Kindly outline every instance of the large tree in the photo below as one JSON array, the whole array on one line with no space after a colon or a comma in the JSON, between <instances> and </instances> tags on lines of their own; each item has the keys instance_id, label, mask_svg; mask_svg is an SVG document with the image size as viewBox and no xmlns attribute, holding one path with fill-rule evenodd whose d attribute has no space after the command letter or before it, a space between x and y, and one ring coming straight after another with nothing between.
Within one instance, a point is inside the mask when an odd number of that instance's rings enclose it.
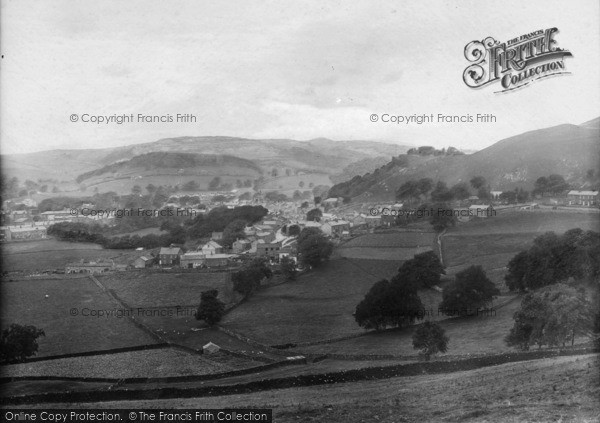
<instances>
[{"instance_id":1,"label":"large tree","mask_svg":"<svg viewBox=\"0 0 600 423\"><path fill-rule=\"evenodd\" d=\"M45 335L43 330L30 325L23 326L18 324L11 324L9 328L3 330L0 339L0 363L21 362L27 358L36 354L38 350L37 338Z\"/></svg>"},{"instance_id":2,"label":"large tree","mask_svg":"<svg viewBox=\"0 0 600 423\"><path fill-rule=\"evenodd\" d=\"M318 222L321 220L323 213L320 209L316 208L311 210L307 213L306 220L309 221L313 221Z\"/></svg>"},{"instance_id":3,"label":"large tree","mask_svg":"<svg viewBox=\"0 0 600 423\"><path fill-rule=\"evenodd\" d=\"M313 267L317 267L329 259L333 251L333 245L324 235L319 229L319 233L311 233L305 234L305 231L311 228L305 228L300 234L298 238L298 251L299 257L302 263Z\"/></svg>"},{"instance_id":4,"label":"large tree","mask_svg":"<svg viewBox=\"0 0 600 423\"><path fill-rule=\"evenodd\" d=\"M434 189L431 193L431 198L433 202L440 203L445 203L452 200L453 198L452 192L448 188L445 182L438 181Z\"/></svg>"},{"instance_id":5,"label":"large tree","mask_svg":"<svg viewBox=\"0 0 600 423\"><path fill-rule=\"evenodd\" d=\"M271 278L272 272L266 263L266 260L260 258L256 258L245 266L240 270L232 274L233 289L242 294L247 298L259 288L262 280L266 278Z\"/></svg>"},{"instance_id":6,"label":"large tree","mask_svg":"<svg viewBox=\"0 0 600 423\"><path fill-rule=\"evenodd\" d=\"M424 253L417 254L411 259L403 263L398 270L398 274L392 279L414 287L417 289L426 288L432 288L440 283L441 274L445 274L445 270L438 257L432 250Z\"/></svg>"},{"instance_id":7,"label":"large tree","mask_svg":"<svg viewBox=\"0 0 600 423\"><path fill-rule=\"evenodd\" d=\"M443 299L439 307L444 314L451 315L461 314L474 315L478 310L491 302L494 296L498 296L500 292L496 287L491 280L489 280L481 266L472 266L456 274L454 282L443 290Z\"/></svg>"},{"instance_id":8,"label":"large tree","mask_svg":"<svg viewBox=\"0 0 600 423\"><path fill-rule=\"evenodd\" d=\"M522 350L528 350L532 345L536 345L540 348L545 345L552 346L565 345L568 341L573 345L577 335L589 335L593 329L594 311L591 303L586 297L585 290L572 287L565 284L557 284L526 295L522 300L520 308L514 315L514 324L504 341L509 345Z\"/></svg>"},{"instance_id":9,"label":"large tree","mask_svg":"<svg viewBox=\"0 0 600 423\"><path fill-rule=\"evenodd\" d=\"M487 183L485 178L481 176L474 176L470 181L471 186L476 190L478 190L486 185L486 183Z\"/></svg>"},{"instance_id":10,"label":"large tree","mask_svg":"<svg viewBox=\"0 0 600 423\"><path fill-rule=\"evenodd\" d=\"M445 334L445 332L439 324L427 321L418 327L413 334L412 343L413 341L413 347L420 350L420 354L428 361L431 356L439 352L443 353L447 352L447 347L449 339Z\"/></svg>"},{"instance_id":11,"label":"large tree","mask_svg":"<svg viewBox=\"0 0 600 423\"><path fill-rule=\"evenodd\" d=\"M246 226L246 221L241 219L236 219L228 224L223 231L223 236L221 242L222 245L228 248L231 248L233 241L234 243L237 239L241 239L245 238L245 234L244 229Z\"/></svg>"},{"instance_id":12,"label":"large tree","mask_svg":"<svg viewBox=\"0 0 600 423\"><path fill-rule=\"evenodd\" d=\"M196 320L204 320L208 326L213 326L220 321L223 315L224 315L225 307L224 303L218 299L218 290L209 290L201 293L201 300L196 315Z\"/></svg>"},{"instance_id":13,"label":"large tree","mask_svg":"<svg viewBox=\"0 0 600 423\"><path fill-rule=\"evenodd\" d=\"M402 327L424 317L424 309L415 287L397 280L391 282L385 279L379 281L373 285L365 297L357 306L354 315L356 322L363 328L380 330L389 327Z\"/></svg>"}]
</instances>

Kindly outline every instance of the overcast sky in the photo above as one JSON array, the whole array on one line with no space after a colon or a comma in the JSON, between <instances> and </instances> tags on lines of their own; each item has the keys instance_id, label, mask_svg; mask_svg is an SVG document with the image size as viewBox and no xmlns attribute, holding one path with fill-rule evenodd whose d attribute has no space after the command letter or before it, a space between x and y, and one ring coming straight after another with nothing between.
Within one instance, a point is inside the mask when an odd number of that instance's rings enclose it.
<instances>
[{"instance_id":1,"label":"overcast sky","mask_svg":"<svg viewBox=\"0 0 600 423\"><path fill-rule=\"evenodd\" d=\"M254 138L289 138L301 140L323 137L339 140L356 139L480 149L511 135L562 123L581 123L600 115L600 14L598 1L501 1L493 2L469 1L280 1L51 1L1 0L0 132L2 153L30 152L58 148L95 148L147 142L166 137L220 135ZM502 42L533 31L557 26L557 46L571 51L574 57L564 60L571 75L548 78L511 93L497 94L499 84L476 90L466 87L461 76L468 63L463 54L466 43L492 36ZM406 114L441 113L452 115L491 113L498 117L495 124L399 125L369 121L372 113ZM70 121L70 114L91 115L131 114L159 115L189 113L198 116L198 123L99 125Z\"/></svg>"}]
</instances>

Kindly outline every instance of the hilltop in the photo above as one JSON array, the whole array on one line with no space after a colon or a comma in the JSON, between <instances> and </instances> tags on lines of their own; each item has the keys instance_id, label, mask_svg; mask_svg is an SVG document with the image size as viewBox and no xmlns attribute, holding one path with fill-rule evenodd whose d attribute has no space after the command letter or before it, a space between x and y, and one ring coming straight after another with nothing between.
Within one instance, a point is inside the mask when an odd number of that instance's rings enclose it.
<instances>
[{"instance_id":1,"label":"hilltop","mask_svg":"<svg viewBox=\"0 0 600 423\"><path fill-rule=\"evenodd\" d=\"M354 163L358 163L356 168L358 172L375 169L381 162L381 158L389 159L406 151L410 146L392 144L370 141L334 141L322 138L305 141L300 141L285 139L251 139L216 136L186 137L160 139L153 142L113 148L57 150L2 156L3 176L7 178L16 177L20 180L50 180L65 190L73 190L78 188L77 178L87 179L92 176L100 176L103 172L121 168L121 163L149 153L180 153L236 157L246 161L242 167L246 169L256 168L257 173L262 173L267 181L293 177L299 174L308 174L317 175L311 183L333 185L329 176L340 174L348 175ZM298 181L285 180L282 185L275 181L265 186L277 189L281 186L283 190L298 189ZM210 171L211 176L229 176ZM134 162L128 165L132 171ZM380 161L370 162L375 157Z\"/></svg>"},{"instance_id":2,"label":"hilltop","mask_svg":"<svg viewBox=\"0 0 600 423\"><path fill-rule=\"evenodd\" d=\"M351 197L366 201L390 200L394 198L395 190L406 181L428 177L437 180L445 181L449 186L459 182L468 182L473 176L483 176L494 190L509 190L519 187L528 190L532 188L537 178L551 174L561 174L568 182L582 183L587 171L591 169L597 171L600 158L600 117L580 125L565 124L527 132L500 141L482 150L469 155L424 156L411 154L395 157L392 161L370 173L345 182L346 186L353 185Z\"/></svg>"}]
</instances>

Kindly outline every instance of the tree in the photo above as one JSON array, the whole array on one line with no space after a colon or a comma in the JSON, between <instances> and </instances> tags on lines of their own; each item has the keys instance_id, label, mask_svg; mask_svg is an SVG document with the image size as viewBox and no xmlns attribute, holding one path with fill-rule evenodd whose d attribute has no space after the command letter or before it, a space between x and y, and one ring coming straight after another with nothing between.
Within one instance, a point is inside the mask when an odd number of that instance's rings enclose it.
<instances>
[{"instance_id":1,"label":"tree","mask_svg":"<svg viewBox=\"0 0 600 423\"><path fill-rule=\"evenodd\" d=\"M525 291L526 287L524 279L527 273L529 262L528 264L529 257L527 251L522 251L513 257L508 264L508 271L504 278L508 288L511 291Z\"/></svg>"},{"instance_id":2,"label":"tree","mask_svg":"<svg viewBox=\"0 0 600 423\"><path fill-rule=\"evenodd\" d=\"M458 200L462 200L467 199L470 195L470 193L469 188L467 184L463 182L461 182L454 185L450 188L450 192L453 198Z\"/></svg>"},{"instance_id":3,"label":"tree","mask_svg":"<svg viewBox=\"0 0 600 423\"><path fill-rule=\"evenodd\" d=\"M421 192L418 182L413 180L409 180L401 185L396 192L396 199L411 202L415 201L420 196Z\"/></svg>"},{"instance_id":4,"label":"tree","mask_svg":"<svg viewBox=\"0 0 600 423\"><path fill-rule=\"evenodd\" d=\"M417 186L419 193L419 194L424 196L426 195L433 189L434 185L434 181L430 178L422 178L417 181Z\"/></svg>"},{"instance_id":5,"label":"tree","mask_svg":"<svg viewBox=\"0 0 600 423\"><path fill-rule=\"evenodd\" d=\"M247 298L257 290L260 286L262 279L272 277L272 271L267 265L265 260L260 258L256 258L241 270L232 274L233 288L236 291L244 295L244 298Z\"/></svg>"},{"instance_id":6,"label":"tree","mask_svg":"<svg viewBox=\"0 0 600 423\"><path fill-rule=\"evenodd\" d=\"M412 340L414 349L420 349L420 354L425 357L425 360L429 360L431 356L439 352L443 353L447 352L447 347L449 339L445 334L445 332L439 324L427 321L418 327L413 334Z\"/></svg>"},{"instance_id":7,"label":"tree","mask_svg":"<svg viewBox=\"0 0 600 423\"><path fill-rule=\"evenodd\" d=\"M153 184L151 184L151 183L147 185L145 189L151 195L152 195L157 191L157 187Z\"/></svg>"},{"instance_id":8,"label":"tree","mask_svg":"<svg viewBox=\"0 0 600 423\"><path fill-rule=\"evenodd\" d=\"M360 326L369 329L381 330L387 327L401 327L412 323L417 319L422 319L424 316L424 309L415 287L398 280L394 280L390 281L383 279L374 284L364 298L357 306L354 314L355 320Z\"/></svg>"},{"instance_id":9,"label":"tree","mask_svg":"<svg viewBox=\"0 0 600 423\"><path fill-rule=\"evenodd\" d=\"M416 289L427 288L432 288L440 283L441 275L446 273L438 257L432 250L424 253L417 254L411 259L404 262L398 270L398 273L392 280L403 284L412 286Z\"/></svg>"},{"instance_id":10,"label":"tree","mask_svg":"<svg viewBox=\"0 0 600 423\"><path fill-rule=\"evenodd\" d=\"M324 235L321 231L316 228L305 228L300 234L298 238L298 251L301 262L306 265L317 267L327 260L328 260L333 251L333 246L329 240ZM304 232L308 229L317 229L318 232Z\"/></svg>"},{"instance_id":11,"label":"tree","mask_svg":"<svg viewBox=\"0 0 600 423\"><path fill-rule=\"evenodd\" d=\"M504 201L509 204L513 204L517 202L517 191L504 191L499 195L500 200Z\"/></svg>"},{"instance_id":12,"label":"tree","mask_svg":"<svg viewBox=\"0 0 600 423\"><path fill-rule=\"evenodd\" d=\"M297 236L299 235L301 231L300 226L293 224L294 225L290 225L287 230L287 235L290 236Z\"/></svg>"},{"instance_id":13,"label":"tree","mask_svg":"<svg viewBox=\"0 0 600 423\"><path fill-rule=\"evenodd\" d=\"M0 363L22 362L28 357L35 355L38 350L37 338L45 335L43 330L30 325L23 326L18 324L11 324L9 328L3 330L0 339Z\"/></svg>"},{"instance_id":14,"label":"tree","mask_svg":"<svg viewBox=\"0 0 600 423\"><path fill-rule=\"evenodd\" d=\"M316 208L311 210L307 213L306 220L309 221L313 221L318 222L322 219L323 213L320 209Z\"/></svg>"},{"instance_id":15,"label":"tree","mask_svg":"<svg viewBox=\"0 0 600 423\"><path fill-rule=\"evenodd\" d=\"M443 290L443 299L439 307L444 314L449 315L463 314L472 315L478 310L492 301L493 297L499 295L500 291L496 287L491 280L489 280L481 266L472 266L456 274L454 282Z\"/></svg>"},{"instance_id":16,"label":"tree","mask_svg":"<svg viewBox=\"0 0 600 423\"><path fill-rule=\"evenodd\" d=\"M471 186L476 190L478 190L486 185L486 183L487 183L485 178L481 176L475 176L477 177L473 177L470 181Z\"/></svg>"},{"instance_id":17,"label":"tree","mask_svg":"<svg viewBox=\"0 0 600 423\"><path fill-rule=\"evenodd\" d=\"M431 193L431 198L433 202L444 203L452 200L453 198L452 194L445 183L441 181L438 181L435 188Z\"/></svg>"},{"instance_id":18,"label":"tree","mask_svg":"<svg viewBox=\"0 0 600 423\"><path fill-rule=\"evenodd\" d=\"M224 247L231 248L232 243L241 238L245 238L245 234L244 229L246 226L246 221L241 219L236 219L231 222L227 225L223 231L223 235L221 243Z\"/></svg>"},{"instance_id":19,"label":"tree","mask_svg":"<svg viewBox=\"0 0 600 423\"><path fill-rule=\"evenodd\" d=\"M576 335L589 335L593 329L593 310L592 303L587 300L584 289L579 289L563 284L558 284L551 287L547 287L537 292L527 294L522 301L520 308L514 315L515 322L505 340L507 344L521 350L528 350L531 345L536 345L540 348L545 345L553 346L564 345L569 341L573 346Z\"/></svg>"},{"instance_id":20,"label":"tree","mask_svg":"<svg viewBox=\"0 0 600 423\"><path fill-rule=\"evenodd\" d=\"M441 232L450 227L455 225L457 220L452 209L446 205L443 204L434 206L434 212L430 218L429 222L430 222L436 232Z\"/></svg>"},{"instance_id":21,"label":"tree","mask_svg":"<svg viewBox=\"0 0 600 423\"><path fill-rule=\"evenodd\" d=\"M286 256L281 259L280 264L282 273L286 279L287 280L294 280L296 277L297 272L296 268L296 264L294 260Z\"/></svg>"},{"instance_id":22,"label":"tree","mask_svg":"<svg viewBox=\"0 0 600 423\"><path fill-rule=\"evenodd\" d=\"M208 326L213 326L221 320L224 314L225 308L224 303L217 298L218 294L218 290L212 289L214 290L205 291L201 293L201 300L196 315L196 320L204 320Z\"/></svg>"}]
</instances>

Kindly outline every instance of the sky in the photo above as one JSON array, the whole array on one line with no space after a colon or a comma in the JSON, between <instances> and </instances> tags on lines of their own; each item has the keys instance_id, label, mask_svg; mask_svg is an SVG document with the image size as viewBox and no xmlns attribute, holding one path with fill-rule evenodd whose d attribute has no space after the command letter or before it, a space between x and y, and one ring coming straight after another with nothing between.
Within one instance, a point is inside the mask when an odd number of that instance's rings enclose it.
<instances>
[{"instance_id":1,"label":"sky","mask_svg":"<svg viewBox=\"0 0 600 423\"><path fill-rule=\"evenodd\" d=\"M336 140L366 140L478 150L514 134L565 123L579 124L600 116L600 2L587 0L561 1L544 0L495 2L429 0L409 1L165 1L0 0L0 150L1 154L33 152L61 148L99 148L141 143L179 136L233 136L249 138L286 138L302 140L324 137ZM559 47L571 51L574 57L565 59L568 75L540 80L520 90L498 94L499 84L478 89L467 88L461 77L468 64L463 52L467 43L491 36L503 42L523 34L552 27L560 29L555 38ZM371 121L370 115L430 115L494 114L497 122L408 125ZM99 124L82 121L83 116L133 115L157 115L193 114L197 122ZM79 121L70 121L74 113Z\"/></svg>"}]
</instances>

